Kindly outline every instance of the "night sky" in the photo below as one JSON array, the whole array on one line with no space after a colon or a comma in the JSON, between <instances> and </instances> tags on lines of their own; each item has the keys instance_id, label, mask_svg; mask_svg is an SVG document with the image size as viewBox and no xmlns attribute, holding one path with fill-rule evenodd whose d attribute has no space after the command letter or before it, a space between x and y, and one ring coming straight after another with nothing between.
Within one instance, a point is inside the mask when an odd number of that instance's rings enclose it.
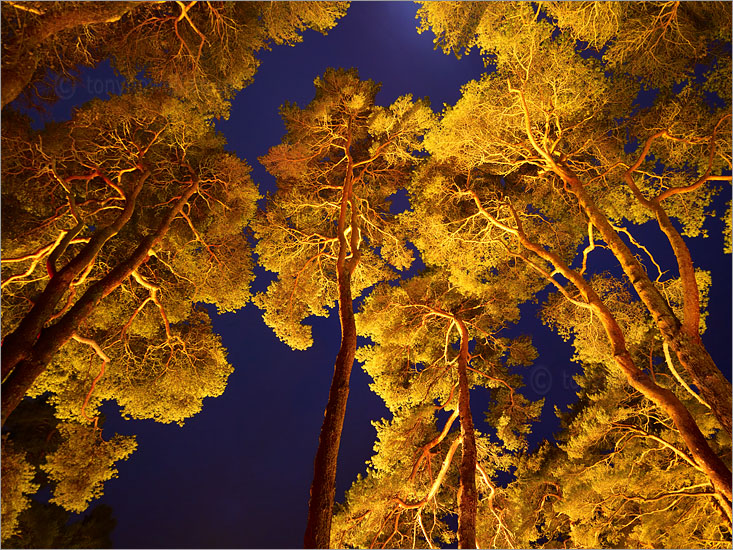
<instances>
[{"instance_id":1,"label":"night sky","mask_svg":"<svg viewBox=\"0 0 733 550\"><path fill-rule=\"evenodd\" d=\"M107 482L102 502L112 506L118 523L112 538L116 548L301 548L314 458L340 336L338 315L313 319L315 346L299 353L282 344L262 321L260 311L251 304L238 313L217 316L210 310L235 370L222 397L205 400L203 411L181 426L120 420L115 406L106 405L105 436L113 431L137 435L139 448L128 460L119 464L119 478ZM280 141L285 131L277 110L287 100L304 107L314 96L313 80L328 67L357 67L362 78L383 82L376 103L387 106L402 94L429 98L435 111L458 100L461 86L485 70L476 52L459 60L433 49L433 33L416 34L416 5L410 2L354 2L346 15L326 37L310 30L296 47L277 47L260 55L261 65L252 84L236 95L229 120L216 123L228 140L228 148L249 163L261 194L275 191L275 181L256 160ZM535 366L525 370L529 387L523 391L531 399L547 397L541 422L530 439L534 445L558 428L552 405L566 406L575 397L571 377L579 368L570 362L571 347L539 323L534 303L523 306L523 324L508 334L531 333L540 353ZM368 389L370 380L357 363L354 368L339 461L336 498L339 502L370 456L376 431L370 423L388 413L381 400ZM722 252L722 221L709 219L706 226L712 238L688 240L696 265L713 271L712 310L704 339L717 364L731 366L731 262ZM81 81L50 114L55 119L67 118L71 106L104 91L117 91L110 67L83 73ZM254 291L264 291L272 276L257 267ZM660 244L660 231L650 224L640 235ZM668 246L655 249L668 266L672 256ZM474 418L483 418L484 404L474 398ZM730 197L730 186L722 194Z\"/></svg>"}]
</instances>

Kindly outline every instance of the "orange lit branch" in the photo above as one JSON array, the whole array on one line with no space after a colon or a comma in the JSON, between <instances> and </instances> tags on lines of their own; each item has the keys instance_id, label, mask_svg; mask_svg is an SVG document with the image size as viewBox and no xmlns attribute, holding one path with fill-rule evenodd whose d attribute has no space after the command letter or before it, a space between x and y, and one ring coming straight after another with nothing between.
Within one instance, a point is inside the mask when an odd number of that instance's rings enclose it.
<instances>
[{"instance_id":1,"label":"orange lit branch","mask_svg":"<svg viewBox=\"0 0 733 550\"><path fill-rule=\"evenodd\" d=\"M731 114L726 114L716 125L709 139L709 147L708 166L705 173L693 184L685 187L671 188L648 200L634 182L633 173L637 171L648 155L654 141L662 137L671 140L689 143L689 140L674 137L666 129L658 132L647 138L640 154L636 161L624 174L624 179L636 199L655 214L660 228L666 235L673 249L677 262L684 289L683 298L683 329L688 336L699 342L699 324L700 314L699 293L692 260L689 250L681 236L670 220L661 203L665 199L677 194L691 192L696 190L709 180L717 178L711 174L713 160L715 152L715 141L718 128Z\"/></svg>"},{"instance_id":2,"label":"orange lit branch","mask_svg":"<svg viewBox=\"0 0 733 550\"><path fill-rule=\"evenodd\" d=\"M10 263L18 263L31 260L31 263L24 273L11 276L2 281L1 288L5 288L8 285L14 282L27 277L31 275L43 258L50 253L57 247L67 234L67 231L61 231L55 242L39 249L32 253L17 257L11 258L4 258L0 261L5 264ZM83 238L75 238L68 241L68 244L86 244L89 239Z\"/></svg>"},{"instance_id":3,"label":"orange lit branch","mask_svg":"<svg viewBox=\"0 0 733 550\"><path fill-rule=\"evenodd\" d=\"M614 423L613 428L628 430L646 438L657 442L673 452L693 468L698 471L704 472L700 466L696 464L694 460L684 452L660 437L648 432L640 427L633 425Z\"/></svg>"},{"instance_id":4,"label":"orange lit branch","mask_svg":"<svg viewBox=\"0 0 733 550\"><path fill-rule=\"evenodd\" d=\"M669 347L666 341L663 344L663 349L666 363L670 371L683 388L699 402L710 410L710 405L695 392L692 389L679 374L675 368L669 352Z\"/></svg>"},{"instance_id":5,"label":"orange lit branch","mask_svg":"<svg viewBox=\"0 0 733 550\"><path fill-rule=\"evenodd\" d=\"M78 334L73 334L72 339L91 347L102 360L102 363L99 374L93 379L90 389L87 393L81 409L81 415L88 421L93 422L97 425L98 417L93 418L87 417L85 410L87 406L96 385L104 374L107 365L110 361L110 359L95 340L79 336Z\"/></svg>"},{"instance_id":6,"label":"orange lit branch","mask_svg":"<svg viewBox=\"0 0 733 550\"><path fill-rule=\"evenodd\" d=\"M423 498L416 502L409 503L398 497L393 497L393 502L396 502L401 508L406 509L422 508L433 498L439 489L446 474L456 450L458 446L462 441L462 437L457 437L453 442L449 448L440 470L436 478L427 494Z\"/></svg>"},{"instance_id":7,"label":"orange lit branch","mask_svg":"<svg viewBox=\"0 0 733 550\"><path fill-rule=\"evenodd\" d=\"M4 339L2 349L2 375L3 381L17 365L28 356L42 329L54 312L55 308L74 280L92 263L96 260L98 254L107 241L117 234L132 217L137 197L149 175L149 171L144 171L134 183L123 210L110 225L97 230L78 254L49 281L41 295L16 329Z\"/></svg>"},{"instance_id":8,"label":"orange lit branch","mask_svg":"<svg viewBox=\"0 0 733 550\"><path fill-rule=\"evenodd\" d=\"M514 388L505 381L501 379L493 377L488 374L474 368L468 365L468 370L475 373L487 378L504 386L508 389L511 407L512 409L515 405L514 400Z\"/></svg>"},{"instance_id":9,"label":"orange lit branch","mask_svg":"<svg viewBox=\"0 0 733 550\"><path fill-rule=\"evenodd\" d=\"M488 499L489 503L489 507L492 513L497 520L498 526L495 536L492 543L492 547L496 548L500 547L497 543L497 538L502 531L504 533L504 537L510 549L514 549L514 538L511 532L503 518L504 514L503 510L501 514L497 513L496 509L494 505L494 500L496 492L496 487L490 480L483 467L477 461L476 467L482 479L489 489L490 493Z\"/></svg>"},{"instance_id":10,"label":"orange lit branch","mask_svg":"<svg viewBox=\"0 0 733 550\"><path fill-rule=\"evenodd\" d=\"M160 287L151 283L143 278L139 273L137 269L134 269L131 274L132 276L140 285L149 290L150 293L149 300L155 303L160 312L164 324L167 340L171 341L171 335L170 326L167 315L163 306L159 299L158 294ZM139 310L148 300L146 299L140 307L135 313L136 315Z\"/></svg>"},{"instance_id":11,"label":"orange lit branch","mask_svg":"<svg viewBox=\"0 0 733 550\"><path fill-rule=\"evenodd\" d=\"M432 449L444 440L453 424L459 415L459 409L456 407L450 417L446 421L442 431L432 440L423 446L410 474L408 481L413 481L423 460L428 459L430 454L430 450Z\"/></svg>"}]
</instances>

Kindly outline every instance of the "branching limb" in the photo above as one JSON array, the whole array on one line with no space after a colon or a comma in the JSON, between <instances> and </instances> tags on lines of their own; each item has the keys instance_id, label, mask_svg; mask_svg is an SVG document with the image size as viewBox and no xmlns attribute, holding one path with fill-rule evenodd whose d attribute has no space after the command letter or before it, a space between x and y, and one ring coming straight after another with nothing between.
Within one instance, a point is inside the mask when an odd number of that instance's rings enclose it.
<instances>
[{"instance_id":1,"label":"branching limb","mask_svg":"<svg viewBox=\"0 0 733 550\"><path fill-rule=\"evenodd\" d=\"M77 341L91 347L94 351L102 360L102 365L98 374L93 380L90 388L87 393L81 409L81 415L87 420L94 423L97 428L98 416L93 418L87 416L85 411L95 387L98 382L105 373L106 367L109 363L110 359L95 340L87 338L75 334L71 337Z\"/></svg>"},{"instance_id":2,"label":"branching limb","mask_svg":"<svg viewBox=\"0 0 733 550\"><path fill-rule=\"evenodd\" d=\"M430 549L434 548L431 541L431 538L427 533L423 524L421 514L421 510L416 511L416 518L425 539Z\"/></svg>"},{"instance_id":3,"label":"branching limb","mask_svg":"<svg viewBox=\"0 0 733 550\"><path fill-rule=\"evenodd\" d=\"M619 226L612 225L609 221L609 223L614 230L618 232L623 233L629 238L630 242L638 248L642 249L647 255L655 266L659 274L656 281L659 281L663 274L661 268L651 253L645 246L638 242L626 228Z\"/></svg>"},{"instance_id":4,"label":"branching limb","mask_svg":"<svg viewBox=\"0 0 733 550\"><path fill-rule=\"evenodd\" d=\"M684 381L675 368L669 351L669 347L667 342L663 340L663 349L667 366L675 378L685 389L690 394L699 402L704 406L710 409L710 405L700 396Z\"/></svg>"},{"instance_id":5,"label":"branching limb","mask_svg":"<svg viewBox=\"0 0 733 550\"><path fill-rule=\"evenodd\" d=\"M170 326L166 312L162 304L159 299L158 294L160 287L151 283L143 278L136 268L131 274L132 276L140 285L149 290L150 294L149 299L155 303L159 310L164 323L166 335L168 342L172 339L170 328ZM144 305L148 300L142 303Z\"/></svg>"},{"instance_id":6,"label":"branching limb","mask_svg":"<svg viewBox=\"0 0 733 550\"><path fill-rule=\"evenodd\" d=\"M589 220L588 225L588 233L589 243L587 247L583 250L583 254L582 267L579 273L580 275L584 274L587 268L587 257L589 253L595 249L595 244L593 236L593 225Z\"/></svg>"},{"instance_id":7,"label":"branching limb","mask_svg":"<svg viewBox=\"0 0 733 550\"><path fill-rule=\"evenodd\" d=\"M503 514L498 514L494 506L494 500L496 491L496 487L491 482L483 467L477 461L476 467L482 479L489 489L490 490L489 501L489 506L491 511L498 523L500 529L497 529L497 533L502 532L504 533L504 537L510 549L515 548L513 535L503 519ZM498 547L495 544L494 547Z\"/></svg>"},{"instance_id":8,"label":"branching limb","mask_svg":"<svg viewBox=\"0 0 733 550\"><path fill-rule=\"evenodd\" d=\"M441 433L422 447L420 454L413 467L410 475L408 479L411 483L415 477L423 460L429 458L430 450L436 446L444 440L453 424L459 415L459 410L457 406L451 415L447 420Z\"/></svg>"},{"instance_id":9,"label":"branching limb","mask_svg":"<svg viewBox=\"0 0 733 550\"><path fill-rule=\"evenodd\" d=\"M422 508L426 504L434 497L440 487L450 465L454 454L458 446L462 441L462 436L458 436L452 443L447 453L440 470L427 494L419 501L411 503L407 503L399 497L393 497L393 501L397 503L401 508L406 509Z\"/></svg>"},{"instance_id":10,"label":"branching limb","mask_svg":"<svg viewBox=\"0 0 733 550\"><path fill-rule=\"evenodd\" d=\"M613 427L620 429L625 429L639 434L642 436L657 442L661 444L673 452L697 471L703 471L699 465L689 456L684 452L665 440L637 426L624 424L615 423Z\"/></svg>"}]
</instances>

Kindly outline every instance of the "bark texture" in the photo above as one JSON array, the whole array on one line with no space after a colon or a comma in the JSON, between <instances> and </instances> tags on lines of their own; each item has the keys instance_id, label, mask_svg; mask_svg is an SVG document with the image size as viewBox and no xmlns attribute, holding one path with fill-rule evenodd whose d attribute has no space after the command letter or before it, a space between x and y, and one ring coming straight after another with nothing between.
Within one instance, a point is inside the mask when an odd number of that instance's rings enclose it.
<instances>
[{"instance_id":1,"label":"bark texture","mask_svg":"<svg viewBox=\"0 0 733 550\"><path fill-rule=\"evenodd\" d=\"M304 541L304 548L329 548L332 513L334 503L338 453L349 391L349 382L356 349L356 332L350 288L350 276L339 279L340 302L339 309L342 331L341 345L336 360L335 367L323 424L320 432L319 443L314 465L314 475L311 487L307 525Z\"/></svg>"},{"instance_id":2,"label":"bark texture","mask_svg":"<svg viewBox=\"0 0 733 550\"><path fill-rule=\"evenodd\" d=\"M478 499L475 478L477 458L475 435L470 406L470 398L467 374L469 359L468 345L469 337L465 324L461 320L456 320L461 336L458 360L459 395L459 407L462 441L462 457L459 469L460 479L460 486L458 496L458 548L477 548L476 541L476 523L477 503Z\"/></svg>"}]
</instances>

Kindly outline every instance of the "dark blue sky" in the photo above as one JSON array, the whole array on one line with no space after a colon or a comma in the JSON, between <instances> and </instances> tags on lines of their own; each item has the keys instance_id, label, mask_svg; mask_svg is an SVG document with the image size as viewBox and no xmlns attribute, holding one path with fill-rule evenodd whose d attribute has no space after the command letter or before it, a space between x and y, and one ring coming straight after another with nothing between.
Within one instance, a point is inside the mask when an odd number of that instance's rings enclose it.
<instances>
[{"instance_id":1,"label":"dark blue sky","mask_svg":"<svg viewBox=\"0 0 733 550\"><path fill-rule=\"evenodd\" d=\"M223 396L204 401L204 410L181 427L145 421L121 421L109 406L106 430L138 435L139 448L128 461L119 464L119 477L106 483L103 502L113 506L118 523L112 541L121 548L301 548L313 462L340 334L337 316L313 319L315 345L307 351L290 351L261 320L261 312L252 305L237 313L213 317L215 330L221 335L235 369ZM261 55L262 63L253 83L236 96L229 119L216 125L227 137L229 149L248 161L261 194L275 190L274 180L256 160L280 141L285 131L277 110L287 100L305 106L314 96L313 80L328 67L357 67L361 77L383 82L376 102L384 106L406 93L429 98L436 112L459 99L461 85L483 73L483 63L476 53L458 60L433 49L432 33L416 34L416 5L410 2L353 2L347 14L326 37L310 30L296 47L278 47ZM534 304L523 306L524 318L520 332L532 332L541 356L528 372L527 398L547 397L541 425L531 437L534 444L558 428L552 405L565 406L575 398L570 377L579 369L569 361L570 347L538 321ZM342 497L371 454L375 431L370 423L387 413L379 398L368 390L369 378L357 364L354 369L339 462L337 501ZM730 365L731 303L731 263L722 253L720 220L710 220L707 226L713 239L695 239L690 247L699 266L713 271L712 310L705 339L718 365ZM52 118L67 118L70 106L104 91L119 92L119 83L107 69L84 74L76 88L69 91L67 99L52 110ZM264 290L271 277L258 267L255 290ZM643 235L659 243L659 230L649 225ZM474 399L475 419L483 418L484 405ZM671 259L671 252L662 246L658 252Z\"/></svg>"}]
</instances>

